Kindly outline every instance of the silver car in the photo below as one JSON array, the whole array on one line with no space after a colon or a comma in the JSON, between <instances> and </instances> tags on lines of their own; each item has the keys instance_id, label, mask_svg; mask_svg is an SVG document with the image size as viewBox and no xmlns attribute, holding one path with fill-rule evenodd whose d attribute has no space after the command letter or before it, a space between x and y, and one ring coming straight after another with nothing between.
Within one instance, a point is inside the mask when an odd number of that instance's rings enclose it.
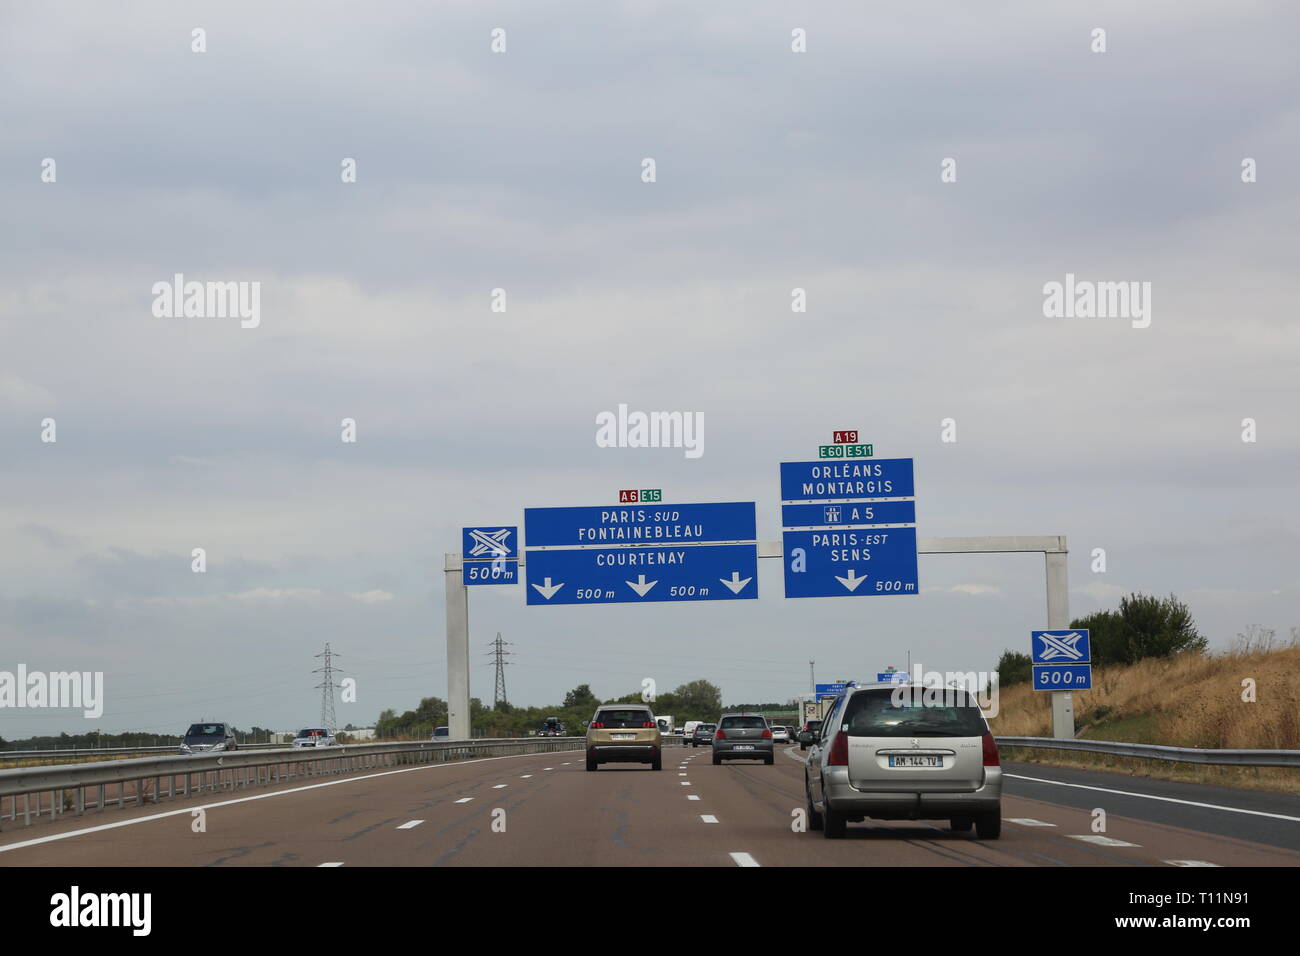
<instances>
[{"instance_id":1,"label":"silver car","mask_svg":"<svg viewBox=\"0 0 1300 956\"><path fill-rule=\"evenodd\" d=\"M336 736L326 728L306 728L299 731L290 745L295 749L337 746Z\"/></svg>"},{"instance_id":2,"label":"silver car","mask_svg":"<svg viewBox=\"0 0 1300 956\"><path fill-rule=\"evenodd\" d=\"M714 735L712 761L714 765L720 765L724 759L761 759L770 766L774 761L773 734L763 716L754 714L726 714L721 717Z\"/></svg>"},{"instance_id":3,"label":"silver car","mask_svg":"<svg viewBox=\"0 0 1300 956\"><path fill-rule=\"evenodd\" d=\"M843 838L847 822L859 822L869 817L883 820L947 819L953 831L966 832L974 826L980 839L995 839L1000 835L1002 774L996 743L978 706L966 691L887 684L868 684L852 687L833 704L808 752L805 775L809 829L822 831L827 838Z\"/></svg>"}]
</instances>

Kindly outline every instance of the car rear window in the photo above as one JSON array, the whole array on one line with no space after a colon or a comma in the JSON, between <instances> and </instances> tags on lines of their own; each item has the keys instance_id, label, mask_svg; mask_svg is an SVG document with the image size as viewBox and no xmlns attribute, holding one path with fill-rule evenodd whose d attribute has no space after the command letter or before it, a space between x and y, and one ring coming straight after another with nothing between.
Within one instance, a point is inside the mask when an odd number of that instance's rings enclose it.
<instances>
[{"instance_id":1,"label":"car rear window","mask_svg":"<svg viewBox=\"0 0 1300 956\"><path fill-rule=\"evenodd\" d=\"M639 728L648 723L653 723L651 716L646 710L612 710L598 711L592 723L601 723L607 728Z\"/></svg>"},{"instance_id":2,"label":"car rear window","mask_svg":"<svg viewBox=\"0 0 1300 956\"><path fill-rule=\"evenodd\" d=\"M195 724L190 727L186 734L187 737L196 736L224 736L225 732L225 727L221 724Z\"/></svg>"},{"instance_id":3,"label":"car rear window","mask_svg":"<svg viewBox=\"0 0 1300 956\"><path fill-rule=\"evenodd\" d=\"M722 719L722 726L727 729L766 729L767 725L765 719L760 716L742 716L740 717L727 717Z\"/></svg>"},{"instance_id":4,"label":"car rear window","mask_svg":"<svg viewBox=\"0 0 1300 956\"><path fill-rule=\"evenodd\" d=\"M937 689L931 689L928 696L921 687L898 692L896 700L894 689L869 690L854 694L847 704L843 720L844 729L852 737L979 737L988 731L980 710L966 693L960 691L943 694Z\"/></svg>"}]
</instances>

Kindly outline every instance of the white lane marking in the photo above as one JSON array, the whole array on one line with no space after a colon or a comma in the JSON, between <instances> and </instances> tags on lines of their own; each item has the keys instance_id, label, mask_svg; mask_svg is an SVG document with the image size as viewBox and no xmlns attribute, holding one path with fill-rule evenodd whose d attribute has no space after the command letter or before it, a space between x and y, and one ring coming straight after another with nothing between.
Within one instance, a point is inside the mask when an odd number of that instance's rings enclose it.
<instances>
[{"instance_id":1,"label":"white lane marking","mask_svg":"<svg viewBox=\"0 0 1300 956\"><path fill-rule=\"evenodd\" d=\"M566 761L567 762L564 762L560 765L570 765L570 762Z\"/></svg>"},{"instance_id":2,"label":"white lane marking","mask_svg":"<svg viewBox=\"0 0 1300 956\"><path fill-rule=\"evenodd\" d=\"M687 799L691 801L697 801L701 799L698 795L687 795Z\"/></svg>"},{"instance_id":3,"label":"white lane marking","mask_svg":"<svg viewBox=\"0 0 1300 956\"><path fill-rule=\"evenodd\" d=\"M680 785L683 786L689 786L691 785L689 781L680 781Z\"/></svg>"},{"instance_id":4,"label":"white lane marking","mask_svg":"<svg viewBox=\"0 0 1300 956\"><path fill-rule=\"evenodd\" d=\"M403 830L412 829L422 824L425 820L412 820L399 826L395 829Z\"/></svg>"},{"instance_id":5,"label":"white lane marking","mask_svg":"<svg viewBox=\"0 0 1300 956\"><path fill-rule=\"evenodd\" d=\"M1107 793L1155 800L1190 806L1258 816L1295 822L1300 822L1300 817L1274 813L1230 807L1181 799L1127 791L1122 791L1089 785L1078 784L1012 774L1004 772L1003 776L1028 781Z\"/></svg>"},{"instance_id":6,"label":"white lane marking","mask_svg":"<svg viewBox=\"0 0 1300 956\"><path fill-rule=\"evenodd\" d=\"M0 853L71 838L181 815L192 815L195 810L208 810L328 787L343 785L386 776L433 770L438 770L490 761L536 756L536 754L518 754L442 763L432 763L422 766L392 770L328 781L206 804L196 807L188 807L80 829L0 846Z\"/></svg>"},{"instance_id":7,"label":"white lane marking","mask_svg":"<svg viewBox=\"0 0 1300 956\"><path fill-rule=\"evenodd\" d=\"M1053 827L1057 826L1056 824L1045 822L1030 818L1007 818L1007 822L1013 823L1029 827Z\"/></svg>"},{"instance_id":8,"label":"white lane marking","mask_svg":"<svg viewBox=\"0 0 1300 956\"><path fill-rule=\"evenodd\" d=\"M344 861L338 861L334 862L327 862L319 864L317 868L326 867L340 867L344 865Z\"/></svg>"},{"instance_id":9,"label":"white lane marking","mask_svg":"<svg viewBox=\"0 0 1300 956\"><path fill-rule=\"evenodd\" d=\"M524 774L526 775L521 775L520 779L527 779L534 775L531 774Z\"/></svg>"},{"instance_id":10,"label":"white lane marking","mask_svg":"<svg viewBox=\"0 0 1300 956\"><path fill-rule=\"evenodd\" d=\"M507 787L507 785L505 784L497 784L499 785L494 785L493 789L501 789Z\"/></svg>"},{"instance_id":11,"label":"white lane marking","mask_svg":"<svg viewBox=\"0 0 1300 956\"><path fill-rule=\"evenodd\" d=\"M708 814L702 814L701 819L704 823L709 824L714 824L718 823L718 819L714 815Z\"/></svg>"},{"instance_id":12,"label":"white lane marking","mask_svg":"<svg viewBox=\"0 0 1300 956\"><path fill-rule=\"evenodd\" d=\"M1216 868L1221 866L1207 861L1189 860L1166 860L1161 861L1169 865L1180 867L1200 867L1198 868L1211 867Z\"/></svg>"},{"instance_id":13,"label":"white lane marking","mask_svg":"<svg viewBox=\"0 0 1300 956\"><path fill-rule=\"evenodd\" d=\"M466 803L471 801L475 798L471 797L466 797L458 799L454 803L461 804Z\"/></svg>"},{"instance_id":14,"label":"white lane marking","mask_svg":"<svg viewBox=\"0 0 1300 956\"><path fill-rule=\"evenodd\" d=\"M553 767L546 767L542 769L545 771L550 771L554 769Z\"/></svg>"},{"instance_id":15,"label":"white lane marking","mask_svg":"<svg viewBox=\"0 0 1300 956\"><path fill-rule=\"evenodd\" d=\"M750 854L741 852L732 852L729 855L736 864L741 867L760 867L760 865Z\"/></svg>"},{"instance_id":16,"label":"white lane marking","mask_svg":"<svg viewBox=\"0 0 1300 956\"><path fill-rule=\"evenodd\" d=\"M682 773L678 773L679 777L683 777L688 776L688 774L684 772L680 772Z\"/></svg>"},{"instance_id":17,"label":"white lane marking","mask_svg":"<svg viewBox=\"0 0 1300 956\"><path fill-rule=\"evenodd\" d=\"M1141 845L1095 834L1083 834L1083 835L1071 834L1070 838L1102 846L1117 847L1139 847Z\"/></svg>"}]
</instances>

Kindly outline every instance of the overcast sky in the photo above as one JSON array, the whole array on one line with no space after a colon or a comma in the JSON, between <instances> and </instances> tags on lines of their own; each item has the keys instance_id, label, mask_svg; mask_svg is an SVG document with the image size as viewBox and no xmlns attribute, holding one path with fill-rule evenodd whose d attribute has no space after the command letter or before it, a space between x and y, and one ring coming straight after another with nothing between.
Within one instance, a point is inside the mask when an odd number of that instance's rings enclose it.
<instances>
[{"instance_id":1,"label":"overcast sky","mask_svg":"<svg viewBox=\"0 0 1300 956\"><path fill-rule=\"evenodd\" d=\"M810 459L836 428L857 428L880 457L914 457L921 536L1067 534L1073 616L1112 606L1128 591L1179 595L1216 648L1248 625L1300 626L1297 254L1300 10L1287 3L693 3L84 3L0 6L0 669L104 671L105 715L0 709L0 736L135 729L175 733L201 717L288 730L320 719L315 656L329 640L360 699L337 707L340 726L447 693L442 564L466 524L522 524L523 507L614 503L619 488L662 487L666 502L757 501L760 539L780 537L778 462ZM757 602L525 608L522 587L476 589L471 598L472 693L492 699L489 640L510 640L509 699L544 706L584 681L604 697L706 677L732 702L784 699L807 690L810 658L820 679L868 676L887 665L985 671L1046 622L1042 555L921 556L919 596L787 601L778 561L762 561ZM242 329L238 318L156 318L151 287L179 272L188 279L261 283L260 326ZM1084 280L1151 283L1151 326L1137 329L1127 318L1045 318L1043 286L1070 273ZM703 413L705 450L597 448L595 417L618 407ZM357 420L357 442L340 441L341 419ZM193 548L207 549L207 573L191 572ZM791 289L806 289L807 312L791 312ZM506 289L507 312L490 311L492 289ZM340 182L343 159L356 159L357 182ZM956 419L957 442L941 442L942 419ZM1107 572L1092 572L1091 549L1106 549ZM206 29L206 53L191 52L193 28ZM1244 158L1256 160L1258 182L1242 183ZM794 29L806 30L807 53L791 52ZM56 419L57 442L41 441L44 418ZM1242 442L1242 419L1257 422L1257 442Z\"/></svg>"}]
</instances>

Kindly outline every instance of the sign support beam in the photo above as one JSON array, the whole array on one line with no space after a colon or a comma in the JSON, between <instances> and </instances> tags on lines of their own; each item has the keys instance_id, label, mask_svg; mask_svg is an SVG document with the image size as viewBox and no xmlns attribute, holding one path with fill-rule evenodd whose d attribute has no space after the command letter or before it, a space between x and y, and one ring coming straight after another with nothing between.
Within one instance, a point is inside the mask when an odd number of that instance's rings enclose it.
<instances>
[{"instance_id":1,"label":"sign support beam","mask_svg":"<svg viewBox=\"0 0 1300 956\"><path fill-rule=\"evenodd\" d=\"M1013 536L918 538L918 554L1041 552L1045 555L1048 630L1069 628L1068 593L1068 550L1065 535L1046 536ZM462 577L462 555L448 553L445 560L448 680L449 732L451 739L470 739L468 623L468 596ZM1052 692L1053 737L1070 739L1074 737L1073 696L1071 691ZM758 558L783 558L783 543L779 541L758 542ZM519 565L524 566L527 559L521 554Z\"/></svg>"},{"instance_id":2,"label":"sign support beam","mask_svg":"<svg viewBox=\"0 0 1300 956\"><path fill-rule=\"evenodd\" d=\"M450 740L467 740L471 738L470 707L470 683L468 611L468 590L463 579L461 554L447 554L445 564L445 586L448 692L448 732Z\"/></svg>"}]
</instances>

